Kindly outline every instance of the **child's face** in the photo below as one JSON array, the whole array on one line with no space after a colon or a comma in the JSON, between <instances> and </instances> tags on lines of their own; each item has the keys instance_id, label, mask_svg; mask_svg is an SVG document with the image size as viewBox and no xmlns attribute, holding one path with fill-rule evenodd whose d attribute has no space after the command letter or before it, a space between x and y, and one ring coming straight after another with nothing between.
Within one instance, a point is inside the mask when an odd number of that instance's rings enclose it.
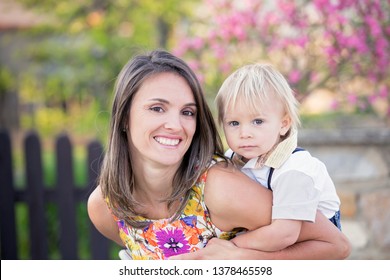
<instances>
[{"instance_id":1,"label":"child's face","mask_svg":"<svg viewBox=\"0 0 390 280\"><path fill-rule=\"evenodd\" d=\"M262 155L270 151L274 146L280 140L280 136L285 135L291 126L291 120L285 113L282 105L275 98L271 98L268 103L263 106L259 104L256 113L249 109L247 105L243 102L238 101L234 107L228 106L223 123L223 127L226 139L229 146L233 151L248 160Z\"/></svg>"}]
</instances>

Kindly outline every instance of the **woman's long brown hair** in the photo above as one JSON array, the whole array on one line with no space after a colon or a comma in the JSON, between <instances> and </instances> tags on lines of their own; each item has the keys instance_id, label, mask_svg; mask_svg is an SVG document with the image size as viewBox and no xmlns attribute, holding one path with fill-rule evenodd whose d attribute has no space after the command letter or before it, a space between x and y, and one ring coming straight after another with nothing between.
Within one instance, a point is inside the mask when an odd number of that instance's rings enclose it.
<instances>
[{"instance_id":1,"label":"woman's long brown hair","mask_svg":"<svg viewBox=\"0 0 390 280\"><path fill-rule=\"evenodd\" d=\"M136 187L131 155L129 149L127 134L123 131L127 126L130 108L134 97L141 85L154 75L167 72L174 73L184 78L192 90L197 107L196 130L191 144L182 161L173 179L173 192L166 200L169 208L174 201L181 200L180 206L173 218L178 218L185 206L194 184L209 165L214 154L223 155L223 146L211 112L206 102L203 91L195 74L184 61L164 50L157 50L145 55L137 55L127 63L120 72L115 84L108 144L100 175L99 182L104 197L108 199L111 210L114 215L131 226L141 228L145 226L145 222L137 221L136 217L143 214L136 211L141 204L134 198L133 193Z\"/></svg>"}]
</instances>

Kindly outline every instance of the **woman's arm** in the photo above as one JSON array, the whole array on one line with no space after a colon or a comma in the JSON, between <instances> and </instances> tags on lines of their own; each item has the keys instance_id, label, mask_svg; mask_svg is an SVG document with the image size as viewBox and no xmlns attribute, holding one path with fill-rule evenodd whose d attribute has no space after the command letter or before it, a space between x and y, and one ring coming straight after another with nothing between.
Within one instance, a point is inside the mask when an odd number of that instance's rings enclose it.
<instances>
[{"instance_id":1,"label":"woman's arm","mask_svg":"<svg viewBox=\"0 0 390 280\"><path fill-rule=\"evenodd\" d=\"M237 227L242 227L252 230L271 223L272 193L233 167L225 167L220 165L216 165L209 170L205 190L205 201L210 213L211 218L214 224L222 230L227 231ZM209 242L206 248L190 254L177 256L173 259L345 259L349 255L351 248L348 240L343 233L338 230L329 220L318 212L315 223L306 222L302 223L302 227L297 243L282 250L271 252L266 252L240 248L236 247L232 242L215 241Z\"/></svg>"},{"instance_id":2,"label":"woman's arm","mask_svg":"<svg viewBox=\"0 0 390 280\"><path fill-rule=\"evenodd\" d=\"M304 222L302 228L302 239L307 234L317 236L318 240L311 240L298 242L282 250L273 252L266 252L249 249L245 249L235 246L232 242L216 238L211 239L205 248L192 253L179 255L169 258L173 260L213 260L231 259L235 260L239 259L244 260L265 259L270 260L274 259L285 260L289 259L293 260L326 259L345 259L349 256L351 249L350 243L344 234L337 229L325 216L318 212L315 223L308 222Z\"/></svg>"},{"instance_id":3,"label":"woman's arm","mask_svg":"<svg viewBox=\"0 0 390 280\"><path fill-rule=\"evenodd\" d=\"M226 166L223 162L213 166L208 172L207 179L204 192L205 202L209 211L213 224L218 228L224 231L230 231L235 228L244 228L251 230L267 225L271 224L272 196L272 192L260 185L236 168L230 165Z\"/></svg>"},{"instance_id":4,"label":"woman's arm","mask_svg":"<svg viewBox=\"0 0 390 280\"><path fill-rule=\"evenodd\" d=\"M112 240L121 246L123 246L123 242L121 240L119 236L119 232L118 227L102 195L101 190L99 185L91 194L89 197L87 207L89 216L92 222L97 229L101 233L106 237Z\"/></svg>"}]
</instances>

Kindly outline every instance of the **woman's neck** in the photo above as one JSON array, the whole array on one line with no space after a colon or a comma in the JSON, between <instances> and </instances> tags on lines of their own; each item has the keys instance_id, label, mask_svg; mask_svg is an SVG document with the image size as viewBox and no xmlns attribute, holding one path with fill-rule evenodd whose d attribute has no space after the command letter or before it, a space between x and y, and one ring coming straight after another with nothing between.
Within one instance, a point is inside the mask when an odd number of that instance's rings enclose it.
<instances>
[{"instance_id":1,"label":"woman's neck","mask_svg":"<svg viewBox=\"0 0 390 280\"><path fill-rule=\"evenodd\" d=\"M146 214L147 218L155 219L160 218L167 218L172 215L168 212L168 204L164 200L171 195L173 186L172 185L174 176L178 168L168 167L170 168L157 168L143 164L141 167L134 167L135 180L134 193L135 198L143 205L141 211Z\"/></svg>"}]
</instances>

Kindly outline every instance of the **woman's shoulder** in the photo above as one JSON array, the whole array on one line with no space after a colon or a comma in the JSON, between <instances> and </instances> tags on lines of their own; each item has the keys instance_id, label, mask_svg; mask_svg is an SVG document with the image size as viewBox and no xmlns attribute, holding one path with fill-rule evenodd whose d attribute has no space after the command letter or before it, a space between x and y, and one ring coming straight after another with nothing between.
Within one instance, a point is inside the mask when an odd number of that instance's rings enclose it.
<instances>
[{"instance_id":1,"label":"woman's shoulder","mask_svg":"<svg viewBox=\"0 0 390 280\"><path fill-rule=\"evenodd\" d=\"M205 190L206 197L211 198L212 201L218 197L226 203L231 203L232 200L237 200L238 196L244 199L248 199L252 195L256 197L260 195L268 196L270 192L261 186L242 172L234 164L229 161L222 161L215 164L209 168L207 178ZM223 200L221 197L223 193Z\"/></svg>"},{"instance_id":2,"label":"woman's shoulder","mask_svg":"<svg viewBox=\"0 0 390 280\"><path fill-rule=\"evenodd\" d=\"M259 188L256 182L252 180L238 169L235 165L228 161L220 161L211 166L208 171L206 184L207 186L207 191L220 193L222 192L226 192L228 193L240 190L242 185L244 189L251 188Z\"/></svg>"},{"instance_id":3,"label":"woman's shoulder","mask_svg":"<svg viewBox=\"0 0 390 280\"><path fill-rule=\"evenodd\" d=\"M215 164L209 168L204 191L204 196L205 202L214 223L217 227L225 231L231 230L232 228L241 227L249 229L253 229L255 225L263 225L269 222L272 203L272 193L263 187L243 173L230 162L221 162Z\"/></svg>"},{"instance_id":4,"label":"woman's shoulder","mask_svg":"<svg viewBox=\"0 0 390 280\"><path fill-rule=\"evenodd\" d=\"M88 199L88 204L87 208L89 217L94 225L103 235L121 245L123 245L119 237L118 232L118 228L115 221L112 216L105 199L102 193L101 187L97 186L95 190L91 194Z\"/></svg>"},{"instance_id":5,"label":"woman's shoulder","mask_svg":"<svg viewBox=\"0 0 390 280\"><path fill-rule=\"evenodd\" d=\"M105 198L103 194L100 186L97 186L93 192L90 195L88 199L87 206L89 214L90 215L92 220L99 220L102 216L102 214L110 214L111 216L111 209L109 208L109 204L107 200L107 198Z\"/></svg>"},{"instance_id":6,"label":"woman's shoulder","mask_svg":"<svg viewBox=\"0 0 390 280\"><path fill-rule=\"evenodd\" d=\"M104 200L101 190L100 186L97 186L92 192L89 196L88 199L87 204L89 208L99 207Z\"/></svg>"}]
</instances>

